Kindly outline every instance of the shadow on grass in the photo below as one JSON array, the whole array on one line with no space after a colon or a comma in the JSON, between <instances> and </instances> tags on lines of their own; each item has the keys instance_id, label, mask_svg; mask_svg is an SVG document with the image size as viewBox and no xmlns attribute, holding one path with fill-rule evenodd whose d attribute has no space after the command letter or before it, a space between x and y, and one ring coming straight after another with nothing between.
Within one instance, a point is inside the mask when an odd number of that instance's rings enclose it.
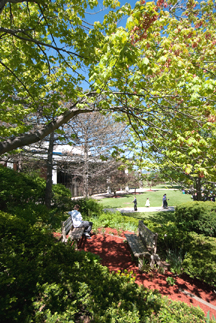
<instances>
[{"instance_id":1,"label":"shadow on grass","mask_svg":"<svg viewBox=\"0 0 216 323\"><path fill-rule=\"evenodd\" d=\"M164 186L161 185L157 187L160 187L160 189L175 189L180 190L181 188L181 186L176 185L170 186L172 185L162 185Z\"/></svg>"},{"instance_id":2,"label":"shadow on grass","mask_svg":"<svg viewBox=\"0 0 216 323\"><path fill-rule=\"evenodd\" d=\"M128 217L135 218L141 220L145 219L149 219L153 222L160 224L165 224L170 221L173 222L175 221L175 212L171 211L165 211L167 212L161 211L163 212L151 212L145 213L141 212L137 213L124 213L123 215Z\"/></svg>"}]
</instances>

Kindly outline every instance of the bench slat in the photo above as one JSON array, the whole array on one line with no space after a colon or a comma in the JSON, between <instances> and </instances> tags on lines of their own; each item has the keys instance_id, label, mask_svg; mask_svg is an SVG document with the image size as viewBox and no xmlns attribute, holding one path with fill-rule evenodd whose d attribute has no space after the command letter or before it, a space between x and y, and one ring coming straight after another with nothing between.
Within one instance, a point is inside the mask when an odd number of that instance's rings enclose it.
<instances>
[{"instance_id":1,"label":"bench slat","mask_svg":"<svg viewBox=\"0 0 216 323\"><path fill-rule=\"evenodd\" d=\"M76 246L76 248L79 241L85 241L85 239L83 240L82 238L86 238L83 236L84 230L84 228L82 227L77 228L73 228L73 223L70 215L66 220L62 222L62 242L67 242L68 240L67 236L68 234L70 238L75 241Z\"/></svg>"},{"instance_id":2,"label":"bench slat","mask_svg":"<svg viewBox=\"0 0 216 323\"><path fill-rule=\"evenodd\" d=\"M70 234L70 238L74 240L78 240L81 239L84 231L84 228L82 227L77 227L79 228L74 228L72 232Z\"/></svg>"},{"instance_id":3,"label":"bench slat","mask_svg":"<svg viewBox=\"0 0 216 323\"><path fill-rule=\"evenodd\" d=\"M147 228L141 220L139 221L138 232L138 236L134 234L125 234L125 236L129 245L134 256L139 258L139 267L142 271L143 257L149 256L150 258L150 264L151 268L153 268L156 262L159 266L161 264L159 255L156 254L157 244L157 240L158 234L153 232Z\"/></svg>"},{"instance_id":4,"label":"bench slat","mask_svg":"<svg viewBox=\"0 0 216 323\"><path fill-rule=\"evenodd\" d=\"M62 222L62 227L64 230L67 235L68 233L71 229L73 224L72 225L72 220L70 216L66 221Z\"/></svg>"},{"instance_id":5,"label":"bench slat","mask_svg":"<svg viewBox=\"0 0 216 323\"><path fill-rule=\"evenodd\" d=\"M150 255L150 254L143 244L141 239L137 236L133 234L125 234L125 236L133 253L135 257L145 256L146 255Z\"/></svg>"},{"instance_id":6,"label":"bench slat","mask_svg":"<svg viewBox=\"0 0 216 323\"><path fill-rule=\"evenodd\" d=\"M149 228L145 226L143 222L140 219L138 228L139 230L139 235L144 244L151 252L156 253L157 245L157 234L152 232Z\"/></svg>"}]
</instances>

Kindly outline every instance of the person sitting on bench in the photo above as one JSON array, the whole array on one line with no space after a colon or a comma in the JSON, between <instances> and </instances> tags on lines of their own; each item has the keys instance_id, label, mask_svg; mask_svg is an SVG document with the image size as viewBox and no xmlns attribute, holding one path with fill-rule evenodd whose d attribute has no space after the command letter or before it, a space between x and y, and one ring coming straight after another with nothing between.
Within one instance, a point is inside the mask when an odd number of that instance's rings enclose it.
<instances>
[{"instance_id":1,"label":"person sitting on bench","mask_svg":"<svg viewBox=\"0 0 216 323\"><path fill-rule=\"evenodd\" d=\"M73 210L67 213L71 216L73 224L73 225L75 228L78 227L84 227L84 235L89 239L91 239L91 233L93 222L87 221L83 221L81 213L79 211L80 206L77 204L76 203Z\"/></svg>"}]
</instances>

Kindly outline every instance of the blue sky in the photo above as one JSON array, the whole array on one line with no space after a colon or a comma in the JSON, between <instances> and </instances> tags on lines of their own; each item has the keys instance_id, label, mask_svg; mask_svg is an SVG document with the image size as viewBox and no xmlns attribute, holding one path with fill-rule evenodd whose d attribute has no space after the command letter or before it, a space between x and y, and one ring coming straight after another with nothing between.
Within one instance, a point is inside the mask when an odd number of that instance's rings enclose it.
<instances>
[{"instance_id":1,"label":"blue sky","mask_svg":"<svg viewBox=\"0 0 216 323\"><path fill-rule=\"evenodd\" d=\"M102 21L105 14L107 14L109 11L109 9L103 10L103 2L102 0L98 0L99 4L98 4L97 8L94 8L95 15L91 14L87 15L88 19L92 21L93 24L94 22L95 21ZM124 0L120 1L120 6L121 6L127 3L130 3L132 9L135 5L137 1L137 0L128 1ZM121 21L120 25L121 25L125 26L127 18L126 17ZM87 12L90 12L90 10L88 11L87 9ZM121 7L117 7L117 9L119 8ZM149 0L147 0L148 3ZM91 11L92 13L92 10Z\"/></svg>"}]
</instances>

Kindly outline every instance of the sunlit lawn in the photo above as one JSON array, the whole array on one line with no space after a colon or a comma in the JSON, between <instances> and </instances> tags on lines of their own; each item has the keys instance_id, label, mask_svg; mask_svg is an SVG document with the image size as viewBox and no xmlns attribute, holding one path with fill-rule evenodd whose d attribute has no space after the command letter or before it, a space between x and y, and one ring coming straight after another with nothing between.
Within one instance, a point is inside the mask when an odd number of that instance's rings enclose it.
<instances>
[{"instance_id":1,"label":"sunlit lawn","mask_svg":"<svg viewBox=\"0 0 216 323\"><path fill-rule=\"evenodd\" d=\"M165 212L161 211L157 212L136 212L124 213L124 217L125 216L138 219L138 220L151 219L151 221L162 224L166 224L169 221L175 221L175 217L174 212L170 211Z\"/></svg>"},{"instance_id":2,"label":"sunlit lawn","mask_svg":"<svg viewBox=\"0 0 216 323\"><path fill-rule=\"evenodd\" d=\"M160 207L162 204L162 200L163 194L167 193L168 205L171 206L176 206L180 204L185 202L192 201L191 196L190 194L183 194L181 191L177 190L172 190L166 189L168 190L154 190L145 192L140 194L136 194L136 196L138 204L138 208L140 207L144 207L146 202L146 199L149 198L150 202L150 206L155 207ZM99 204L100 203L106 208L116 208L133 207L133 200L135 196L135 194L128 194L123 197L113 198L106 198L99 200Z\"/></svg>"}]
</instances>

